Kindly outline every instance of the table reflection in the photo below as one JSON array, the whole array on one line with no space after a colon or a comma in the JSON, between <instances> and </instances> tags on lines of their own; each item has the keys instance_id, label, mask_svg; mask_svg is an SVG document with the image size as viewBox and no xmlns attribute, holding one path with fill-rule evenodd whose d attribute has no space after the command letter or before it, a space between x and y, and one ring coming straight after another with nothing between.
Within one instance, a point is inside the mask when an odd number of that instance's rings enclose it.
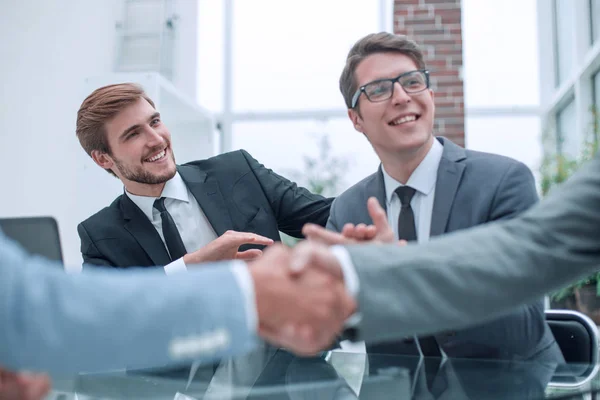
<instances>
[{"instance_id":1,"label":"table reflection","mask_svg":"<svg viewBox=\"0 0 600 400\"><path fill-rule=\"evenodd\" d=\"M386 368L370 371L363 354L336 351L327 356L300 358L283 351L268 354L261 349L242 357L220 361L218 367L189 365L166 369L119 371L102 374L80 374L74 377L53 377L54 390L49 399L73 400L94 399L162 399L185 400L208 399L324 399L487 399L498 400L564 398L579 398L600 388L596 376L582 377L580 372L587 369L597 375L597 370L588 366L560 365L538 362L434 358L380 355ZM264 365L263 369L252 369L257 365Z\"/></svg>"}]
</instances>

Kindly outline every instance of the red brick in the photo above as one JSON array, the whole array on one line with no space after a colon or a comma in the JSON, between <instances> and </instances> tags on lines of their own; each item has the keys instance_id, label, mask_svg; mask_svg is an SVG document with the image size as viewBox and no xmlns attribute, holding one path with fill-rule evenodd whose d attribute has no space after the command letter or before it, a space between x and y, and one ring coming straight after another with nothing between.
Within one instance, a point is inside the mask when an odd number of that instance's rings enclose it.
<instances>
[{"instance_id":1,"label":"red brick","mask_svg":"<svg viewBox=\"0 0 600 400\"><path fill-rule=\"evenodd\" d=\"M456 7L460 8L461 4L460 5L460 0L424 0L421 2L422 4L433 5L436 9L437 11L438 7L440 8L449 8ZM410 1L400 0L396 0L395 3L406 3Z\"/></svg>"},{"instance_id":2,"label":"red brick","mask_svg":"<svg viewBox=\"0 0 600 400\"><path fill-rule=\"evenodd\" d=\"M443 54L447 55L452 54L456 54L461 55L462 53L462 46L450 45L437 45L436 44L435 49L436 54Z\"/></svg>"},{"instance_id":3,"label":"red brick","mask_svg":"<svg viewBox=\"0 0 600 400\"><path fill-rule=\"evenodd\" d=\"M410 18L408 18L404 21L406 25L430 26L435 27L436 22L436 18L435 17L423 16L414 16Z\"/></svg>"},{"instance_id":4,"label":"red brick","mask_svg":"<svg viewBox=\"0 0 600 400\"><path fill-rule=\"evenodd\" d=\"M453 24L460 23L461 19L461 10L436 10L436 16L441 16L442 22L444 24Z\"/></svg>"},{"instance_id":5,"label":"red brick","mask_svg":"<svg viewBox=\"0 0 600 400\"><path fill-rule=\"evenodd\" d=\"M457 44L457 40L450 36L446 36L446 37L438 35L423 35L419 34L414 36L419 39L418 40L419 43L427 44L431 44L437 47L440 46L447 46L449 47L460 48L460 43Z\"/></svg>"},{"instance_id":6,"label":"red brick","mask_svg":"<svg viewBox=\"0 0 600 400\"><path fill-rule=\"evenodd\" d=\"M432 75L438 72L438 71L442 71L446 69L448 66L446 61L437 59L432 59L434 60L426 60L426 65L427 69L429 69Z\"/></svg>"},{"instance_id":7,"label":"red brick","mask_svg":"<svg viewBox=\"0 0 600 400\"><path fill-rule=\"evenodd\" d=\"M431 70L431 79L440 84L445 84L454 82L460 75L458 69L445 69Z\"/></svg>"},{"instance_id":8,"label":"red brick","mask_svg":"<svg viewBox=\"0 0 600 400\"><path fill-rule=\"evenodd\" d=\"M442 36L452 36L449 32L443 28L430 27L426 27L426 29L420 29L420 26L412 26L408 27L415 38L419 37L423 37L435 35Z\"/></svg>"},{"instance_id":9,"label":"red brick","mask_svg":"<svg viewBox=\"0 0 600 400\"><path fill-rule=\"evenodd\" d=\"M464 89L460 74L463 61L462 53L461 4L460 0L394 0L394 32L407 35L419 44L424 54L426 64L431 71L432 87L435 91L436 116L434 127L436 134L443 135L459 145L464 146Z\"/></svg>"},{"instance_id":10,"label":"red brick","mask_svg":"<svg viewBox=\"0 0 600 400\"><path fill-rule=\"evenodd\" d=\"M455 99L451 98L442 97L437 94L436 92L435 97L435 102L437 107L447 107L449 108L458 107L457 102L456 104Z\"/></svg>"},{"instance_id":11,"label":"red brick","mask_svg":"<svg viewBox=\"0 0 600 400\"><path fill-rule=\"evenodd\" d=\"M434 15L434 11L433 9L425 8L414 8L412 12L413 12L413 15L417 16L421 16L425 15L433 17L432 16Z\"/></svg>"}]
</instances>

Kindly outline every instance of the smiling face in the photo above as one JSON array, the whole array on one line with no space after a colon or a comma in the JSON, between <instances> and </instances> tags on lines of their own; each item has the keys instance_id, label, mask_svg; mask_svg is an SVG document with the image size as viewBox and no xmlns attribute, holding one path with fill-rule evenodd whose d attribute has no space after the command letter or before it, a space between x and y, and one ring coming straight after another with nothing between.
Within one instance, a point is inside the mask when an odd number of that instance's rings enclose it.
<instances>
[{"instance_id":1,"label":"smiling face","mask_svg":"<svg viewBox=\"0 0 600 400\"><path fill-rule=\"evenodd\" d=\"M435 109L433 91L429 89L408 95L396 81L392 97L380 102L370 102L363 92L358 100L357 107L348 111L349 116L357 130L365 134L381 160L403 157L425 156L433 141L433 126ZM355 77L358 87L379 79L393 79L404 73L419 69L414 61L408 56L398 52L373 53L360 62L355 71Z\"/></svg>"},{"instance_id":2,"label":"smiling face","mask_svg":"<svg viewBox=\"0 0 600 400\"><path fill-rule=\"evenodd\" d=\"M126 107L104 125L110 152L106 154L95 149L91 155L95 162L103 168L112 170L123 183L129 192L137 195L156 196L160 195L165 182L172 178L176 172L176 166L174 157L171 147L170 133L160 118L160 114L145 99L141 98L138 101Z\"/></svg>"}]
</instances>

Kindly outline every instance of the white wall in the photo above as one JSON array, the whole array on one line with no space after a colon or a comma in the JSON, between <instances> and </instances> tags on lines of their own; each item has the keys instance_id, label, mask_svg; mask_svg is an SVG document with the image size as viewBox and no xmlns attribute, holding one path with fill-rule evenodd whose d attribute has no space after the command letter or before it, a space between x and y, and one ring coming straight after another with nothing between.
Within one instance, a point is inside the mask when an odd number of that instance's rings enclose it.
<instances>
[{"instance_id":1,"label":"white wall","mask_svg":"<svg viewBox=\"0 0 600 400\"><path fill-rule=\"evenodd\" d=\"M110 71L113 65L116 11L120 11L115 1L91 1L69 0L60 1L14 0L0 14L0 52L4 61L0 64L0 74L2 85L2 100L0 106L0 133L5 152L0 162L0 172L5 193L1 198L0 210L1 216L52 215L58 219L66 258L69 263L78 263L79 242L75 227L85 208L79 205L85 194L74 184L77 171L81 167L77 161L82 152L75 135L76 112L81 102L81 84L87 75L97 75Z\"/></svg>"},{"instance_id":2,"label":"white wall","mask_svg":"<svg viewBox=\"0 0 600 400\"><path fill-rule=\"evenodd\" d=\"M174 7L178 17L176 25L176 37L174 67L173 84L191 99L196 100L198 63L197 57L198 25L198 4L197 0L175 0Z\"/></svg>"},{"instance_id":3,"label":"white wall","mask_svg":"<svg viewBox=\"0 0 600 400\"><path fill-rule=\"evenodd\" d=\"M4 151L0 163L0 175L3 185L3 194L0 198L0 217L13 216L50 215L56 217L60 226L65 261L72 266L80 264L79 239L76 230L76 224L109 203L123 189L119 182L94 165L81 148L75 136L76 113L83 99L90 92L84 78L110 73L113 69L116 38L115 24L123 9L121 0L48 0L11 0L3 6L0 15L0 52L2 59L0 66L0 136ZM196 7L194 1L178 0L176 6L184 38L176 49L176 61L175 83L195 100L196 33Z\"/></svg>"}]
</instances>

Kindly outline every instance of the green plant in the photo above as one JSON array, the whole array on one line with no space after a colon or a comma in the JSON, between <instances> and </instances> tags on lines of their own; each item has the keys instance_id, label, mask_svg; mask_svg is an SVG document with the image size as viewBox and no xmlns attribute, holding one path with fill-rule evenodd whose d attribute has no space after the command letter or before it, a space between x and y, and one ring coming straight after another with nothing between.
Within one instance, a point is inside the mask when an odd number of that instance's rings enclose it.
<instances>
[{"instance_id":1,"label":"green plant","mask_svg":"<svg viewBox=\"0 0 600 400\"><path fill-rule=\"evenodd\" d=\"M349 165L347 157L340 157L332 155L330 140L328 134L321 134L316 137L318 152L315 156L303 155L303 168L300 170L295 170L289 171L289 176L299 184L305 187L313 193L325 196L335 196L343 183L343 178Z\"/></svg>"},{"instance_id":2,"label":"green plant","mask_svg":"<svg viewBox=\"0 0 600 400\"><path fill-rule=\"evenodd\" d=\"M337 195L343 184L343 178L349 166L349 162L347 156L333 156L329 136L325 133L316 135L318 152L315 156L303 155L303 167L299 170L292 170L286 171L287 175L298 184L306 188L313 193L328 197ZM299 240L283 233L279 233L284 244L291 246L295 245Z\"/></svg>"},{"instance_id":3,"label":"green plant","mask_svg":"<svg viewBox=\"0 0 600 400\"><path fill-rule=\"evenodd\" d=\"M593 106L591 110L592 117L591 128L583 144L581 154L575 158L562 154L556 150L556 135L548 132L543 136L544 148L544 157L540 168L541 176L541 190L542 196L547 195L554 187L558 186L565 181L583 164L590 160L598 151L600 135L600 121L598 110ZM596 293L600 297L600 271L581 279L551 294L550 297L553 301L561 301L574 294L576 290L584 286L591 285L596 285Z\"/></svg>"}]
</instances>

